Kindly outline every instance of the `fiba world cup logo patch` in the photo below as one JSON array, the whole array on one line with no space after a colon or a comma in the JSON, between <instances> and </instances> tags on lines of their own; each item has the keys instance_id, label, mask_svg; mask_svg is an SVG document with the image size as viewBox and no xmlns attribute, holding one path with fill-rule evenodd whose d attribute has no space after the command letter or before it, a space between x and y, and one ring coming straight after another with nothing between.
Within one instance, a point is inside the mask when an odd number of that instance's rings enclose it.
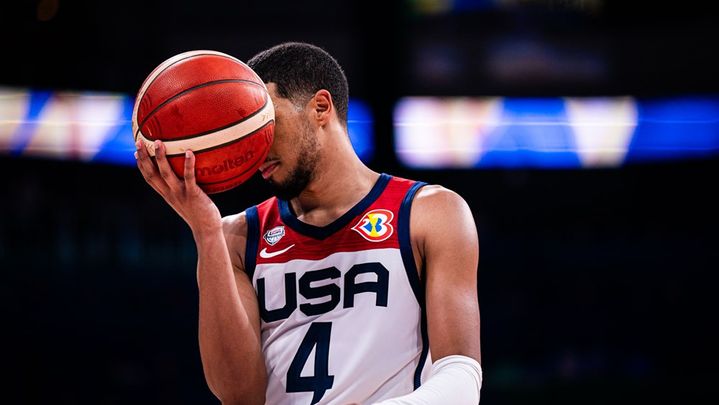
<instances>
[{"instance_id":1,"label":"fiba world cup logo patch","mask_svg":"<svg viewBox=\"0 0 719 405\"><path fill-rule=\"evenodd\" d=\"M278 226L269 230L265 233L263 237L268 244L272 246L276 244L285 234L285 230L284 226Z\"/></svg>"},{"instance_id":2,"label":"fiba world cup logo patch","mask_svg":"<svg viewBox=\"0 0 719 405\"><path fill-rule=\"evenodd\" d=\"M352 229L359 233L363 237L369 241L374 242L380 242L389 238L393 233L394 229L391 223L394 216L391 211L384 209L375 209L366 213Z\"/></svg>"}]
</instances>

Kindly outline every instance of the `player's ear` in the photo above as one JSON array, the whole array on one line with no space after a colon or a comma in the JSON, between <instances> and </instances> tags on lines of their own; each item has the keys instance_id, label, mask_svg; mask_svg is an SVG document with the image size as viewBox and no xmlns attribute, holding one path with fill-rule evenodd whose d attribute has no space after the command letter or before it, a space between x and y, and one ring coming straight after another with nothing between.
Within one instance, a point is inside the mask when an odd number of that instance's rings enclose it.
<instances>
[{"instance_id":1,"label":"player's ear","mask_svg":"<svg viewBox=\"0 0 719 405\"><path fill-rule=\"evenodd\" d=\"M331 94L326 90L323 89L316 92L313 98L312 107L312 113L317 122L321 126L326 125L329 121L330 115L333 109L334 109Z\"/></svg>"}]
</instances>

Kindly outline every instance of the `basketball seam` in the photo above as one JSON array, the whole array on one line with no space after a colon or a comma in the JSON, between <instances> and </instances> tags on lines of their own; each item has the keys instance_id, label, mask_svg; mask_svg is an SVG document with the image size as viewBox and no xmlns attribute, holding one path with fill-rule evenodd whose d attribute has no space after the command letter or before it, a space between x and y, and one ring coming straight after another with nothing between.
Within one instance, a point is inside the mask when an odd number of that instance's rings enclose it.
<instances>
[{"instance_id":1,"label":"basketball seam","mask_svg":"<svg viewBox=\"0 0 719 405\"><path fill-rule=\"evenodd\" d=\"M197 57L202 56L216 56L221 58L228 59L233 61L237 61L237 59L228 55L224 55L217 53L212 53L210 52L206 53L201 53L189 55L183 58L177 60L165 67L153 77L146 87L144 81L140 87L140 91L143 93L138 95L141 97L144 96L152 85L162 73L178 63L188 59ZM154 72L154 69L150 74L151 77Z\"/></svg>"},{"instance_id":2,"label":"basketball seam","mask_svg":"<svg viewBox=\"0 0 719 405\"><path fill-rule=\"evenodd\" d=\"M144 95L152 84L153 84L162 73L171 67L182 61L198 56L208 56L214 54L208 53L201 54L197 54L189 55L183 58L177 60L166 66L153 77L154 69L148 77L152 77L152 79L145 87L145 83L143 82L140 87L140 91L144 90L143 94L140 96Z\"/></svg>"},{"instance_id":3,"label":"basketball seam","mask_svg":"<svg viewBox=\"0 0 719 405\"><path fill-rule=\"evenodd\" d=\"M155 72L162 64L153 70L148 77L152 77L151 81L145 85L147 80L143 81L138 92L137 98L133 112L133 122L137 117L137 113L139 113L139 102L144 96L160 75L171 67L185 60L200 56L214 56L235 61L240 61L232 56L212 51L199 51L200 53L193 53L184 57L173 62L163 68L153 76ZM133 134L136 140L138 131ZM137 125L139 129L141 126Z\"/></svg>"},{"instance_id":4,"label":"basketball seam","mask_svg":"<svg viewBox=\"0 0 719 405\"><path fill-rule=\"evenodd\" d=\"M255 135L260 131L264 129L270 124L274 124L274 120L269 120L264 124L260 127L253 131L241 137L237 138L225 143L213 146L197 151L192 151L196 156L205 152L230 145L231 145L244 139L248 139ZM180 152L182 153L168 154L165 156L169 157L182 156L186 152Z\"/></svg>"},{"instance_id":5,"label":"basketball seam","mask_svg":"<svg viewBox=\"0 0 719 405\"><path fill-rule=\"evenodd\" d=\"M244 79L221 79L200 84L184 90L181 92L174 95L153 109L139 124L134 136L136 138L138 133L142 130L147 121L163 107L170 102L182 96L187 93L200 88L218 84L231 83L251 83L263 89L265 88L261 85L252 81ZM171 139L173 140L180 140L203 135L235 125L253 116L263 109L267 102L267 95L265 95L264 104L251 114L238 121L228 124L224 126L212 129L204 132L188 135L181 137Z\"/></svg>"},{"instance_id":6,"label":"basketball seam","mask_svg":"<svg viewBox=\"0 0 719 405\"><path fill-rule=\"evenodd\" d=\"M266 102L258 114L255 114L249 118L229 127L203 135L181 140L165 140L164 142L167 148L167 155L172 156L184 153L186 149L190 149L194 151L201 151L227 144L236 139L237 136L231 133L241 131L241 138L253 133L265 126L269 121L274 122L274 115L273 104L268 96ZM139 130L137 137L138 139L142 138L143 143L151 148L150 153L154 157L153 140L149 139Z\"/></svg>"}]
</instances>

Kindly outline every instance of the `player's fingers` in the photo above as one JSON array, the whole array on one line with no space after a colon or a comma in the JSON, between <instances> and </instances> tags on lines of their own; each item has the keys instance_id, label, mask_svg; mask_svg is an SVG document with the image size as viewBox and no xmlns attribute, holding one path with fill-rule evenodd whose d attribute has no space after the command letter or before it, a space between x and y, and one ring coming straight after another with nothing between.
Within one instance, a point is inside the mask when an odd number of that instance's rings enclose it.
<instances>
[{"instance_id":1,"label":"player's fingers","mask_svg":"<svg viewBox=\"0 0 719 405\"><path fill-rule=\"evenodd\" d=\"M180 185L179 179L170 166L168 161L166 157L166 152L165 145L160 141L155 141L155 152L156 162L159 169L160 174L162 178L166 183L170 189L175 190L179 189Z\"/></svg>"},{"instance_id":2,"label":"player's fingers","mask_svg":"<svg viewBox=\"0 0 719 405\"><path fill-rule=\"evenodd\" d=\"M194 154L191 150L187 150L185 153L184 176L185 186L189 188L195 186L196 179L195 176L195 158Z\"/></svg>"},{"instance_id":3,"label":"player's fingers","mask_svg":"<svg viewBox=\"0 0 719 405\"><path fill-rule=\"evenodd\" d=\"M141 173L146 181L151 187L164 196L168 192L168 187L162 179L157 168L153 163L145 146L141 141L136 141L136 147L135 156L137 160L137 165Z\"/></svg>"}]
</instances>

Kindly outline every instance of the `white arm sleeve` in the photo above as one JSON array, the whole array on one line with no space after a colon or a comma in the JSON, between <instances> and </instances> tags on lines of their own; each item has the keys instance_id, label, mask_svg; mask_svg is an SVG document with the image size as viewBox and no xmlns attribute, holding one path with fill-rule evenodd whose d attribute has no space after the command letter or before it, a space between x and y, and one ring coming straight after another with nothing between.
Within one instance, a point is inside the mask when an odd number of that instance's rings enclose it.
<instances>
[{"instance_id":1,"label":"white arm sleeve","mask_svg":"<svg viewBox=\"0 0 719 405\"><path fill-rule=\"evenodd\" d=\"M480 398L480 392L482 381L482 370L480 364L470 357L459 355L453 355L442 358L433 364L432 375L417 389L413 392L404 396L386 400L377 403L374 405L437 405L442 404L465 405L478 405Z\"/></svg>"}]
</instances>

